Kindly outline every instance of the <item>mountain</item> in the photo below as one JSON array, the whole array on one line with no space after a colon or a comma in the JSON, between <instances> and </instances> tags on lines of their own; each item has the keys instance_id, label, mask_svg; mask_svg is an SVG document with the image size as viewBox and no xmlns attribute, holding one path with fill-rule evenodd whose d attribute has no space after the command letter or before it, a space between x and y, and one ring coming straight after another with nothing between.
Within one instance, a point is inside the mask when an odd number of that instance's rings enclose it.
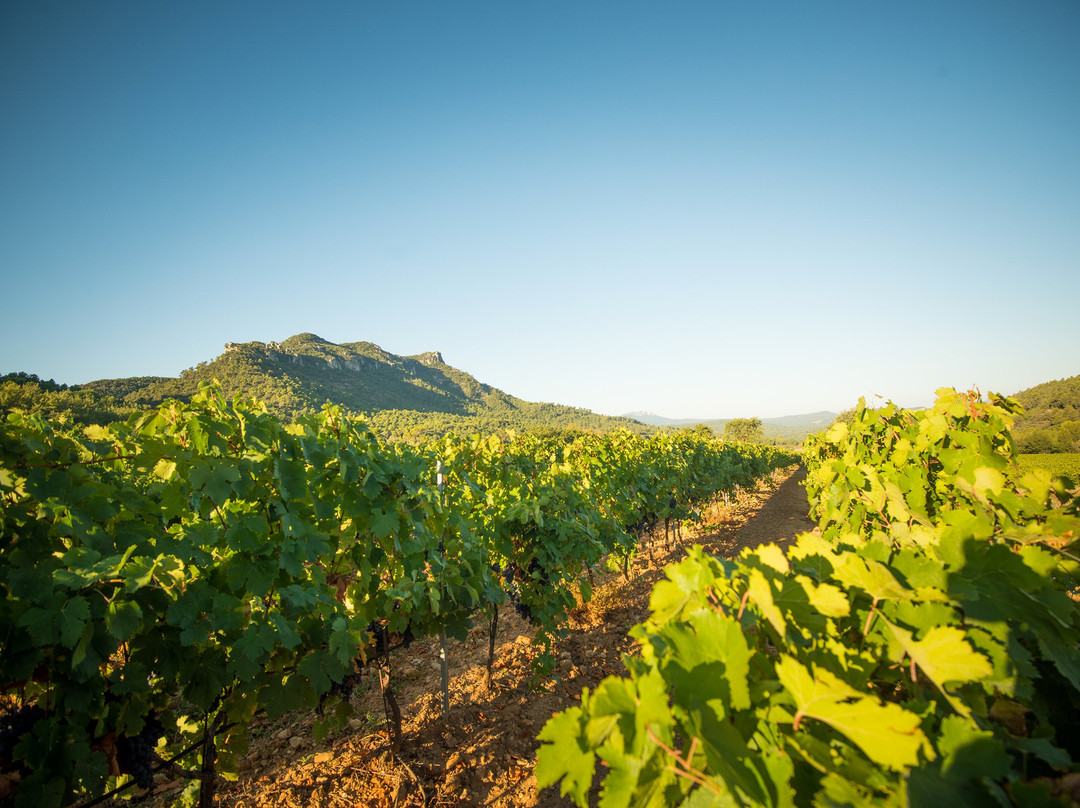
<instances>
[{"instance_id":1,"label":"mountain","mask_svg":"<svg viewBox=\"0 0 1080 808\"><path fill-rule=\"evenodd\" d=\"M779 428L800 429L806 429L808 433L820 430L828 426L834 421L838 414L830 411L819 411L812 413L762 419L764 425L771 425Z\"/></svg>"},{"instance_id":2,"label":"mountain","mask_svg":"<svg viewBox=\"0 0 1080 808\"><path fill-rule=\"evenodd\" d=\"M836 414L828 411L761 419L766 440L777 442L798 442L807 435L825 428L836 418ZM627 412L623 417L632 418L645 424L662 428L674 428L699 424L704 424L719 434L723 433L725 424L732 419L671 419L646 411Z\"/></svg>"},{"instance_id":3,"label":"mountain","mask_svg":"<svg viewBox=\"0 0 1080 808\"><path fill-rule=\"evenodd\" d=\"M221 356L183 371L179 377L141 377L95 381L59 392L47 392L38 387L38 398L66 395L70 417L100 423L156 406L168 398L188 398L203 381L219 381L225 394L259 398L270 410L287 421L319 409L328 401L352 412L364 413L374 429L393 439L435 436L451 429L461 432L507 429L553 432L568 430L608 431L623 427L642 434L654 431L631 419L598 415L588 410L547 403L526 402L484 383L446 363L440 352L433 351L412 356L396 356L369 342L335 344L307 332L279 342L227 343ZM80 408L89 402L94 403L92 419L80 418ZM37 378L23 373L22 399L27 399L25 379ZM9 408L0 396L0 410Z\"/></svg>"},{"instance_id":4,"label":"mountain","mask_svg":"<svg viewBox=\"0 0 1080 808\"><path fill-rule=\"evenodd\" d=\"M643 411L636 411L634 412L626 413L621 417L630 418L644 424L661 427L665 426L680 425L695 425L703 421L698 420L672 419L661 416L651 412Z\"/></svg>"}]
</instances>

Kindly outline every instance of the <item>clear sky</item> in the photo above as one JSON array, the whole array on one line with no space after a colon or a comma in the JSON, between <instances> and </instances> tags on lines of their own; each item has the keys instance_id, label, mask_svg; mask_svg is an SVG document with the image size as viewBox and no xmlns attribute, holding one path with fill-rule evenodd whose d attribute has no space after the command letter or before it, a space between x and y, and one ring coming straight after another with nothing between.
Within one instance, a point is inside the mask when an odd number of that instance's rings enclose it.
<instances>
[{"instance_id":1,"label":"clear sky","mask_svg":"<svg viewBox=\"0 0 1080 808\"><path fill-rule=\"evenodd\" d=\"M1080 372L1080 5L1076 2L612 2L258 1L4 0L0 19L0 372L23 370L68 383L132 375L170 375L221 354L224 342L271 341L309 330L333 342L371 341L398 355L441 349L447 362L514 395L615 414L646 409L670 417L773 416L852 406L859 395L880 395L910 406L929 403L940 385L1010 392Z\"/></svg>"}]
</instances>

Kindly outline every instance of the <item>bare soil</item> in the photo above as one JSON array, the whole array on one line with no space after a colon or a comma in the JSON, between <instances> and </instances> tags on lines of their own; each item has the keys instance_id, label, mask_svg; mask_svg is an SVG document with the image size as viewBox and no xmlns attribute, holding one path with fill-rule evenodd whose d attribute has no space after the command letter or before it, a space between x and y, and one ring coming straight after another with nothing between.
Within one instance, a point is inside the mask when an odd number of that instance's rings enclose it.
<instances>
[{"instance_id":1,"label":"bare soil","mask_svg":"<svg viewBox=\"0 0 1080 808\"><path fill-rule=\"evenodd\" d=\"M647 616L649 595L666 565L681 559L687 546L697 543L719 556L732 557L745 548L772 541L785 547L797 534L812 530L802 470L780 472L754 490L703 515L704 523L694 535L685 530L678 546L664 545L661 534L650 551L642 551L627 580L620 571L597 577L593 598L571 614L569 637L559 643L555 675L538 680L533 673L532 628L509 609L500 610L491 688L485 686L489 625L477 625L463 642L450 641L448 655L451 675L449 720L442 719L439 692L440 673L438 640L418 641L391 654L391 684L402 713L402 740L396 752L392 751L377 675L366 672L351 698L356 713L346 728L317 744L312 735L315 714L291 714L275 722L255 720L250 752L241 762L239 780L219 786L218 804L232 808L257 808L313 806L486 806L493 808L570 805L554 787L538 792L533 772L540 729L553 714L575 703L583 687L595 687L605 676L623 674L622 655L635 651L626 631ZM178 796L183 782L161 783L155 790L159 803Z\"/></svg>"}]
</instances>

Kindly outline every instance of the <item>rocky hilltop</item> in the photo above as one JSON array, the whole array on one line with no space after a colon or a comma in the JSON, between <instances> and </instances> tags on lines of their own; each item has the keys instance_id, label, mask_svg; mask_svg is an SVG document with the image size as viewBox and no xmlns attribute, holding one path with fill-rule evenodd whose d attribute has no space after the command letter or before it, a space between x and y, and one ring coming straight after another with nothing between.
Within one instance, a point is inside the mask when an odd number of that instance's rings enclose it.
<instances>
[{"instance_id":1,"label":"rocky hilltop","mask_svg":"<svg viewBox=\"0 0 1080 808\"><path fill-rule=\"evenodd\" d=\"M195 392L202 381L218 381L227 395L254 396L287 421L318 409L328 402L367 416L380 431L397 438L441 433L449 429L461 430L524 429L539 431L578 429L605 431L619 427L645 433L652 430L631 419L602 416L585 409L524 401L484 383L446 363L440 350L409 356L395 355L368 341L336 344L308 332L277 342L226 343L222 355L182 372L178 378L146 377L95 381L79 388L112 398L125 406L148 408L169 397L186 398Z\"/></svg>"}]
</instances>

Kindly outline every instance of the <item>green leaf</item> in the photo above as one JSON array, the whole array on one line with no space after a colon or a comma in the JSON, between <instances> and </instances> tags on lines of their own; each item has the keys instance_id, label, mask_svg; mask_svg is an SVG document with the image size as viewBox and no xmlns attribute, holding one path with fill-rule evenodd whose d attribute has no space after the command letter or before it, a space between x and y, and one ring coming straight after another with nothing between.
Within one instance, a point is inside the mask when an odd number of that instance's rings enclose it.
<instances>
[{"instance_id":1,"label":"green leaf","mask_svg":"<svg viewBox=\"0 0 1080 808\"><path fill-rule=\"evenodd\" d=\"M306 686L303 676L299 675L284 676L279 682L272 682L262 697L266 706L267 715L273 720L288 712L299 709L304 706Z\"/></svg>"},{"instance_id":2,"label":"green leaf","mask_svg":"<svg viewBox=\"0 0 1080 808\"><path fill-rule=\"evenodd\" d=\"M400 519L396 510L392 509L388 511L381 509L374 509L371 519L371 528L376 537L381 538L388 538L394 536L399 529L400 525Z\"/></svg>"},{"instance_id":3,"label":"green leaf","mask_svg":"<svg viewBox=\"0 0 1080 808\"><path fill-rule=\"evenodd\" d=\"M956 806L960 808L1002 808L1016 804L1006 797L995 799L983 783L959 782L943 778L937 766L914 769L909 775L905 784L904 805L910 808L941 808L945 806ZM860 808L865 802L853 803L851 808ZM1027 807L1028 803L1018 803ZM1061 808L1060 804L1054 808Z\"/></svg>"},{"instance_id":4,"label":"green leaf","mask_svg":"<svg viewBox=\"0 0 1080 808\"><path fill-rule=\"evenodd\" d=\"M553 785L561 779L560 794L571 798L582 808L588 805L588 793L594 774L596 755L583 744L582 708L572 707L556 715L546 723L538 736L539 740L546 742L537 749L537 760L535 774L538 787L543 788ZM583 704L589 694L583 694Z\"/></svg>"},{"instance_id":5,"label":"green leaf","mask_svg":"<svg viewBox=\"0 0 1080 808\"><path fill-rule=\"evenodd\" d=\"M171 460L161 459L156 463L152 472L155 477L167 481L172 479L176 473L177 465L175 461Z\"/></svg>"},{"instance_id":6,"label":"green leaf","mask_svg":"<svg viewBox=\"0 0 1080 808\"><path fill-rule=\"evenodd\" d=\"M579 589L581 598L584 603L588 603L591 599L592 593L592 588L585 578L579 580Z\"/></svg>"},{"instance_id":7,"label":"green leaf","mask_svg":"<svg viewBox=\"0 0 1080 808\"><path fill-rule=\"evenodd\" d=\"M279 481L282 498L288 502L302 500L308 496L306 467L302 460L288 458L280 456L274 460L274 469Z\"/></svg>"},{"instance_id":8,"label":"green leaf","mask_svg":"<svg viewBox=\"0 0 1080 808\"><path fill-rule=\"evenodd\" d=\"M329 644L329 652L344 666L350 664L359 654L361 649L365 643L364 632L349 630L346 617L337 617L332 624L332 631Z\"/></svg>"},{"instance_id":9,"label":"green leaf","mask_svg":"<svg viewBox=\"0 0 1080 808\"><path fill-rule=\"evenodd\" d=\"M918 765L920 750L930 757L934 753L920 727L920 717L895 704L884 703L858 692L830 672L816 666L809 671L795 659L785 655L778 662L776 668L780 682L794 697L798 711L795 718L796 730L802 718L807 717L822 721L850 739L874 761L893 770L900 771Z\"/></svg>"},{"instance_id":10,"label":"green leaf","mask_svg":"<svg viewBox=\"0 0 1080 808\"><path fill-rule=\"evenodd\" d=\"M269 619L275 630L274 641L275 645L291 651L301 645L302 639L297 630L295 623L287 619L277 612L270 612Z\"/></svg>"},{"instance_id":11,"label":"green leaf","mask_svg":"<svg viewBox=\"0 0 1080 808\"><path fill-rule=\"evenodd\" d=\"M333 657L323 651L310 651L304 656L298 667L298 672L307 678L316 693L321 694L329 690L332 682L329 674L331 667L327 664L333 661Z\"/></svg>"},{"instance_id":12,"label":"green leaf","mask_svg":"<svg viewBox=\"0 0 1080 808\"><path fill-rule=\"evenodd\" d=\"M928 631L921 640L914 640L912 633L882 618L908 655L949 700L953 707L965 717L971 713L964 704L953 698L944 685L949 682L968 682L977 681L993 674L993 666L985 656L975 651L968 642L964 631L954 626L936 626Z\"/></svg>"},{"instance_id":13,"label":"green leaf","mask_svg":"<svg viewBox=\"0 0 1080 808\"><path fill-rule=\"evenodd\" d=\"M829 773L821 780L821 789L814 796L814 808L862 808L869 803L868 796L848 780L834 773Z\"/></svg>"},{"instance_id":14,"label":"green leaf","mask_svg":"<svg viewBox=\"0 0 1080 808\"><path fill-rule=\"evenodd\" d=\"M38 646L44 646L54 642L58 635L58 629L57 612L53 609L34 606L27 610L20 618L18 622L19 626L27 629L31 639Z\"/></svg>"},{"instance_id":15,"label":"green leaf","mask_svg":"<svg viewBox=\"0 0 1080 808\"><path fill-rule=\"evenodd\" d=\"M104 442L110 442L115 438L108 427L99 425L89 425L83 429L83 433L89 441Z\"/></svg>"},{"instance_id":16,"label":"green leaf","mask_svg":"<svg viewBox=\"0 0 1080 808\"><path fill-rule=\"evenodd\" d=\"M787 632L787 627L784 617L775 603L769 582L758 568L750 569L748 591L750 596L750 600L756 604L776 632L783 638Z\"/></svg>"},{"instance_id":17,"label":"green leaf","mask_svg":"<svg viewBox=\"0 0 1080 808\"><path fill-rule=\"evenodd\" d=\"M1005 476L995 469L986 466L982 466L975 469L973 488L976 494L984 496L988 493L996 494L1001 492L1005 486Z\"/></svg>"},{"instance_id":18,"label":"green leaf","mask_svg":"<svg viewBox=\"0 0 1080 808\"><path fill-rule=\"evenodd\" d=\"M948 716L942 720L938 748L941 755L941 772L946 779L963 782L984 777L995 779L1011 768L1012 762L1002 743L994 738L992 732L980 730L970 721L958 716Z\"/></svg>"},{"instance_id":19,"label":"green leaf","mask_svg":"<svg viewBox=\"0 0 1080 808\"><path fill-rule=\"evenodd\" d=\"M106 616L106 627L112 637L121 643L127 641L139 626L142 620L143 613L139 604L133 601L125 601L115 600L108 605Z\"/></svg>"},{"instance_id":20,"label":"green leaf","mask_svg":"<svg viewBox=\"0 0 1080 808\"><path fill-rule=\"evenodd\" d=\"M674 623L663 627L658 634L667 646L666 652L660 661L661 670L673 689L675 698L682 704L694 704L715 699L721 703L717 705L724 712L729 707L736 710L747 710L751 705L748 681L752 651L738 622L715 612L702 610L693 615L687 623Z\"/></svg>"},{"instance_id":21,"label":"green leaf","mask_svg":"<svg viewBox=\"0 0 1080 808\"><path fill-rule=\"evenodd\" d=\"M233 484L240 479L239 471L233 463L225 461L211 462L208 460L192 465L189 471L189 478L192 485L195 489L203 490L216 506L222 506L233 492Z\"/></svg>"},{"instance_id":22,"label":"green leaf","mask_svg":"<svg viewBox=\"0 0 1080 808\"><path fill-rule=\"evenodd\" d=\"M81 596L77 596L68 601L63 607L59 616L59 621L61 642L68 648L73 648L81 637L85 626L90 617L90 610L89 603Z\"/></svg>"},{"instance_id":23,"label":"green leaf","mask_svg":"<svg viewBox=\"0 0 1080 808\"><path fill-rule=\"evenodd\" d=\"M787 574L790 570L790 566L786 557L782 549L777 544L771 543L769 544L761 545L754 549L749 557L758 559L764 565L782 574Z\"/></svg>"},{"instance_id":24,"label":"green leaf","mask_svg":"<svg viewBox=\"0 0 1080 808\"><path fill-rule=\"evenodd\" d=\"M209 711L214 703L221 694L227 681L224 656L223 652L213 649L204 654L191 669L191 678L184 690L185 697L193 704L204 712Z\"/></svg>"},{"instance_id":25,"label":"green leaf","mask_svg":"<svg viewBox=\"0 0 1080 808\"><path fill-rule=\"evenodd\" d=\"M269 658L276 646L274 629L271 625L261 622L251 622L233 645L233 655L241 655L257 663Z\"/></svg>"},{"instance_id":26,"label":"green leaf","mask_svg":"<svg viewBox=\"0 0 1080 808\"><path fill-rule=\"evenodd\" d=\"M1026 738L1008 737L1008 745L1025 753L1034 755L1051 766L1060 769L1066 769L1071 765L1072 760L1069 754L1061 748L1057 747L1047 738Z\"/></svg>"},{"instance_id":27,"label":"green leaf","mask_svg":"<svg viewBox=\"0 0 1080 808\"><path fill-rule=\"evenodd\" d=\"M839 588L829 584L814 585L806 579L803 584L809 596L809 602L818 612L828 617L836 618L845 617L850 614L851 608L847 595Z\"/></svg>"},{"instance_id":28,"label":"green leaf","mask_svg":"<svg viewBox=\"0 0 1080 808\"><path fill-rule=\"evenodd\" d=\"M671 580L661 580L656 583L650 596L650 608L654 621L661 623L669 621L679 614L684 607L690 602L690 597L681 587Z\"/></svg>"},{"instance_id":29,"label":"green leaf","mask_svg":"<svg viewBox=\"0 0 1080 808\"><path fill-rule=\"evenodd\" d=\"M88 621L72 653L71 666L74 669L80 667L87 657L94 634L94 624ZM96 662L99 660L97 654L92 654L92 659Z\"/></svg>"},{"instance_id":30,"label":"green leaf","mask_svg":"<svg viewBox=\"0 0 1080 808\"><path fill-rule=\"evenodd\" d=\"M835 578L849 587L857 587L868 593L874 600L896 600L910 597L911 592L900 584L886 566L877 561L850 555L835 573Z\"/></svg>"},{"instance_id":31,"label":"green leaf","mask_svg":"<svg viewBox=\"0 0 1080 808\"><path fill-rule=\"evenodd\" d=\"M1065 638L1059 635L1054 636L1049 632L1043 632L1037 635L1037 640L1040 652L1047 658L1053 661L1059 672L1066 677L1076 690L1080 691L1080 651L1076 644L1075 638Z\"/></svg>"},{"instance_id":32,"label":"green leaf","mask_svg":"<svg viewBox=\"0 0 1080 808\"><path fill-rule=\"evenodd\" d=\"M947 583L947 574L938 560L928 556L923 552L910 549L905 549L896 554L891 567L903 577L908 587L915 589L920 589L924 587L932 587L939 590L945 590Z\"/></svg>"}]
</instances>

